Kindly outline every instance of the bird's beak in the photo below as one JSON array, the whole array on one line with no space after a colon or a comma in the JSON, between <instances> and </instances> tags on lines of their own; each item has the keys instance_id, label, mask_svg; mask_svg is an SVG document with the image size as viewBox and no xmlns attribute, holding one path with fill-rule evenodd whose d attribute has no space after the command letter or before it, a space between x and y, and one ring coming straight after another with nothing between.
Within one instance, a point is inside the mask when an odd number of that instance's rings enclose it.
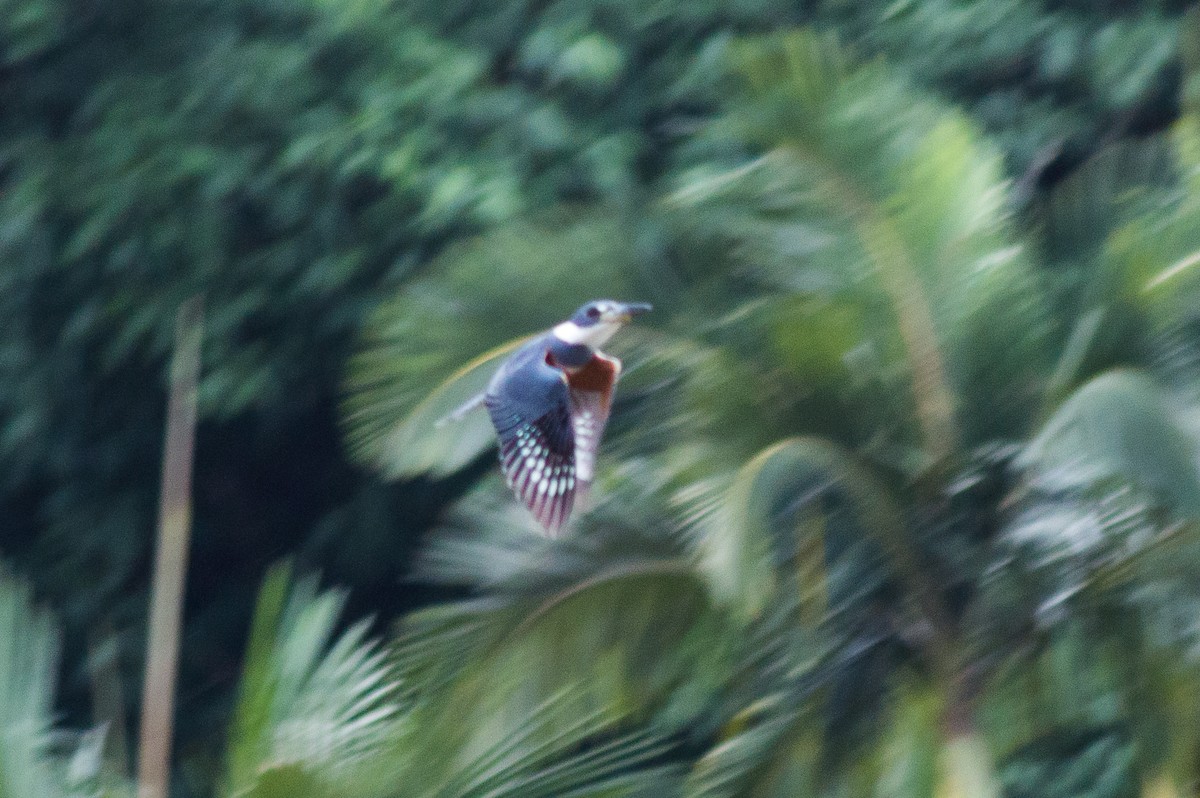
<instances>
[{"instance_id":1,"label":"bird's beak","mask_svg":"<svg viewBox=\"0 0 1200 798\"><path fill-rule=\"evenodd\" d=\"M636 316L643 314L652 310L652 306L647 303L630 303L620 305L612 311L613 320L622 323L628 323Z\"/></svg>"}]
</instances>

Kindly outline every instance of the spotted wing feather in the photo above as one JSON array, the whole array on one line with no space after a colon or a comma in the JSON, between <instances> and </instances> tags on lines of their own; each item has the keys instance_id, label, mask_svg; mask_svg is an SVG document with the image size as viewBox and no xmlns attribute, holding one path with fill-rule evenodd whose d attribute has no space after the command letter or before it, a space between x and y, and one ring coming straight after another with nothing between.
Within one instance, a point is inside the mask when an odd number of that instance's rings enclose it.
<instances>
[{"instance_id":1,"label":"spotted wing feather","mask_svg":"<svg viewBox=\"0 0 1200 798\"><path fill-rule=\"evenodd\" d=\"M534 371L526 369L500 381L489 390L485 402L500 440L500 460L508 485L549 534L556 535L565 525L573 508L576 484L575 445L568 390L560 372L554 370L549 376L541 369ZM542 380L539 385L532 380Z\"/></svg>"}]
</instances>

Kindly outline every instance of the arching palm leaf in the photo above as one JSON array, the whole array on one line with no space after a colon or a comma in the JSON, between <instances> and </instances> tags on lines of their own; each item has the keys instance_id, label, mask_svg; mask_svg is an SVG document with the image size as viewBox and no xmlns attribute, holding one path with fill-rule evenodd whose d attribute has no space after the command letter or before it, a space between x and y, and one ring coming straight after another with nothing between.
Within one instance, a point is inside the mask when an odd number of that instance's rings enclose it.
<instances>
[{"instance_id":1,"label":"arching palm leaf","mask_svg":"<svg viewBox=\"0 0 1200 798\"><path fill-rule=\"evenodd\" d=\"M418 756L410 760L401 780L392 775L391 788L380 794L392 796L421 796L425 798L555 798L559 796L653 796L673 793L677 779L677 767L654 763L670 749L663 739L643 732L617 734L609 722L597 715L580 714L571 690L551 697L515 723L467 722L469 716L460 719L455 730L441 712L446 705L414 711L422 726L407 743Z\"/></svg>"},{"instance_id":2,"label":"arching palm leaf","mask_svg":"<svg viewBox=\"0 0 1200 798\"><path fill-rule=\"evenodd\" d=\"M485 597L419 611L404 620L399 656L412 670L415 683L466 691L463 702L481 701L488 717L521 716L546 698L571 687L583 713L601 713L613 720L628 716L684 718L712 685L702 675L722 670L715 663L728 654L727 630L708 602L706 590L682 545L667 532L626 525L613 513L627 495L598 507L580 534L551 541L525 530L525 524L488 525L485 536L470 538L449 534L434 540L420 569L425 579L486 590ZM486 496L461 508L459 513L496 515ZM709 662L713 670L697 667Z\"/></svg>"},{"instance_id":3,"label":"arching palm leaf","mask_svg":"<svg viewBox=\"0 0 1200 798\"><path fill-rule=\"evenodd\" d=\"M834 513L823 501L833 495L842 503L859 537L875 538L876 544L892 548L904 545L903 519L887 494L848 454L831 443L816 439L798 438L782 441L760 453L743 467L732 482L722 509L707 515L697 530L696 542L705 574L712 582L716 595L733 604L747 618L758 614L784 583L804 593L818 592L817 599L824 607L829 601L828 568L846 565L838 556L848 543L839 540L831 553L823 537L825 525ZM856 591L863 591L863 573L850 578L855 584L834 584L835 598L846 600ZM799 575L814 580L813 584L795 584ZM780 566L797 568L794 574L782 574ZM893 564L908 569L913 564L904 562ZM836 605L829 610L835 613L845 608Z\"/></svg>"},{"instance_id":4,"label":"arching palm leaf","mask_svg":"<svg viewBox=\"0 0 1200 798\"><path fill-rule=\"evenodd\" d=\"M680 203L711 207L700 226L724 219L730 236L745 243L732 251L749 254L747 266L773 285L824 294L869 283L870 292L883 306L888 328L876 331L900 343L917 422L928 454L937 460L956 450L961 424L986 426L967 430L974 441L995 430L1020 428L1016 410L1032 395L1041 366L1047 324L1022 247L1007 223L999 159L960 117L917 93L878 66L850 68L839 47L815 34L803 32L743 43L737 53L746 88L740 102L713 132L766 151L753 168L734 167L738 180L713 180L703 175L676 195Z\"/></svg>"},{"instance_id":5,"label":"arching palm leaf","mask_svg":"<svg viewBox=\"0 0 1200 798\"><path fill-rule=\"evenodd\" d=\"M1200 471L1197 467L1197 446L1180 423L1178 411L1172 407L1165 393L1149 377L1132 371L1106 373L1090 381L1069 398L1048 422L1024 454L1025 462L1036 467L1040 479L1057 489L1079 488L1108 481L1129 482L1156 493L1179 511L1194 518L1200 517Z\"/></svg>"}]
</instances>

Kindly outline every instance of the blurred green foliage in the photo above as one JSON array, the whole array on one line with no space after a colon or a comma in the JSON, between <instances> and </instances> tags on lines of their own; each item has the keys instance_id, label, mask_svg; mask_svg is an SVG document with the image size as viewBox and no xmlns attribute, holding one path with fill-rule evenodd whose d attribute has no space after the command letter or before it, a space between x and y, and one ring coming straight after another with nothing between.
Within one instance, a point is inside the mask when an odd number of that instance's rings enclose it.
<instances>
[{"instance_id":1,"label":"blurred green foliage","mask_svg":"<svg viewBox=\"0 0 1200 798\"><path fill-rule=\"evenodd\" d=\"M656 316L613 342L627 361L597 507L565 541L537 539L496 477L460 503L416 567L423 578L470 590L469 598L411 613L401 625L400 652L420 652L419 678L433 679L438 698L471 718L520 717L565 682L586 684L588 706L683 738L689 770L678 789L682 796L900 795L938 796L1191 794L1197 779L1195 623L1183 620L1197 605L1197 457L1194 288L1197 244L1190 117L1166 140L1108 150L1025 206L984 137L962 114L879 63L860 64L828 35L802 30L730 43L731 95L628 222L640 259L624 257L624 242L593 245L594 272L656 303ZM550 241L576 261L581 224L605 242L611 209L598 202L522 248L526 226L505 226L435 260L432 285L476 284L501 323L489 331L421 325L419 295L405 292L378 310L351 374L350 421L363 458L397 477L446 467L490 446L485 434L432 424L476 389L497 337L524 331L508 321L566 301L574 283L551 279L534 291L504 292L511 275L534 263ZM431 348L411 326L483 357L461 372L420 353Z\"/></svg>"},{"instance_id":2,"label":"blurred green foliage","mask_svg":"<svg viewBox=\"0 0 1200 798\"><path fill-rule=\"evenodd\" d=\"M0 513L0 546L65 622L68 718L87 723L89 632L111 627L127 702L135 697L162 424L162 386L176 305L198 290L207 294L194 556L181 702L182 755L212 781L216 731L227 721L253 595L266 564L286 552L353 588L351 606L393 616L431 595L400 581L425 530L439 518L476 529L504 516L494 495L445 507L476 480L489 436L485 425L424 435L449 390L408 414L457 368L505 341L548 325L593 295L652 299L660 321L615 343L629 365L606 449L605 490L631 492L628 514L596 523L596 551L561 552L574 566L545 583L520 542L508 580L446 565L489 555L438 543L420 562L437 595L477 592L493 601L411 618L412 636L487 609L494 636L521 624L522 612L616 565L672 574L629 600L601 587L574 656L605 674L579 702L695 722L696 749L758 716L721 689L725 672L743 673L751 703L783 693L764 728L804 756L781 758L781 772L826 755L810 732L794 734L798 692L753 667L754 652L705 644L724 617L705 591L755 617L792 583L824 571L828 595L802 594L802 617L842 607L838 625L783 636L785 648L861 646L830 692L847 724L873 706L855 682L913 658L911 640L876 629L881 612L903 590L879 546L864 539L859 492L788 510L784 526L824 530L824 548L774 529L787 500L755 492L738 536L696 544L677 535L725 512L729 485L817 489L843 455L870 472L946 588L952 610L986 633L1016 633L1044 595L990 576L974 540L1009 522L1009 445L1036 439L1024 462L1046 465L1028 513L1079 520L1080 506L1119 482L1191 512L1196 484L1185 470L1200 366L1195 350L1200 141L1195 120L1197 41L1177 0L1134 3L1015 0L738 0L542 0L370 3L359 0L112 0L0 0ZM605 619L611 601L617 617L660 622L666 667L612 642L636 627ZM1105 752L1134 738L1107 717L1078 720L1080 746ZM898 729L937 723L921 685L893 707ZM789 55L744 38L801 25L823 32ZM754 456L795 435L827 439L789 466ZM547 655L536 637L498 657L516 670ZM570 673L498 716L528 719ZM1000 772L1013 785L1044 764L1033 756ZM546 630L573 627L570 603L541 617ZM1062 468L1089 443L1098 455L1088 472ZM703 678L682 678L680 661L711 656ZM1165 594L1189 608L1186 573ZM1114 365L1149 370L1146 376L1095 376ZM339 418L350 360L346 412L350 466ZM1051 544L1030 532L1012 557ZM1052 596L1064 583L1038 571L1037 587ZM665 619L657 594L687 597ZM672 571L701 550L706 570ZM746 463L782 470L762 483ZM1131 588L1123 612L1145 596Z\"/></svg>"}]
</instances>

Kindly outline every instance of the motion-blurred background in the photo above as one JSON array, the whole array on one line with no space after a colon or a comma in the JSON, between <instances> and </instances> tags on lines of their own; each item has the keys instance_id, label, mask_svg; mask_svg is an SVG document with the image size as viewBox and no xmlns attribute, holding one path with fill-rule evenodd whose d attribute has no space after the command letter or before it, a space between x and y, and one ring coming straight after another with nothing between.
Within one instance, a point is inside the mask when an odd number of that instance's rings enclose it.
<instances>
[{"instance_id":1,"label":"motion-blurred background","mask_svg":"<svg viewBox=\"0 0 1200 798\"><path fill-rule=\"evenodd\" d=\"M0 0L0 551L10 572L0 593L0 796L127 795L136 734L174 314L190 295L206 295L192 537L177 711L174 795L387 796L1188 796L1200 785L1200 27L1176 0L526 0ZM601 455L596 504L563 540L545 542L502 487L485 417L435 425L490 369L458 370L496 347L557 322L589 298L652 301L656 312L612 342L627 366Z\"/></svg>"}]
</instances>

